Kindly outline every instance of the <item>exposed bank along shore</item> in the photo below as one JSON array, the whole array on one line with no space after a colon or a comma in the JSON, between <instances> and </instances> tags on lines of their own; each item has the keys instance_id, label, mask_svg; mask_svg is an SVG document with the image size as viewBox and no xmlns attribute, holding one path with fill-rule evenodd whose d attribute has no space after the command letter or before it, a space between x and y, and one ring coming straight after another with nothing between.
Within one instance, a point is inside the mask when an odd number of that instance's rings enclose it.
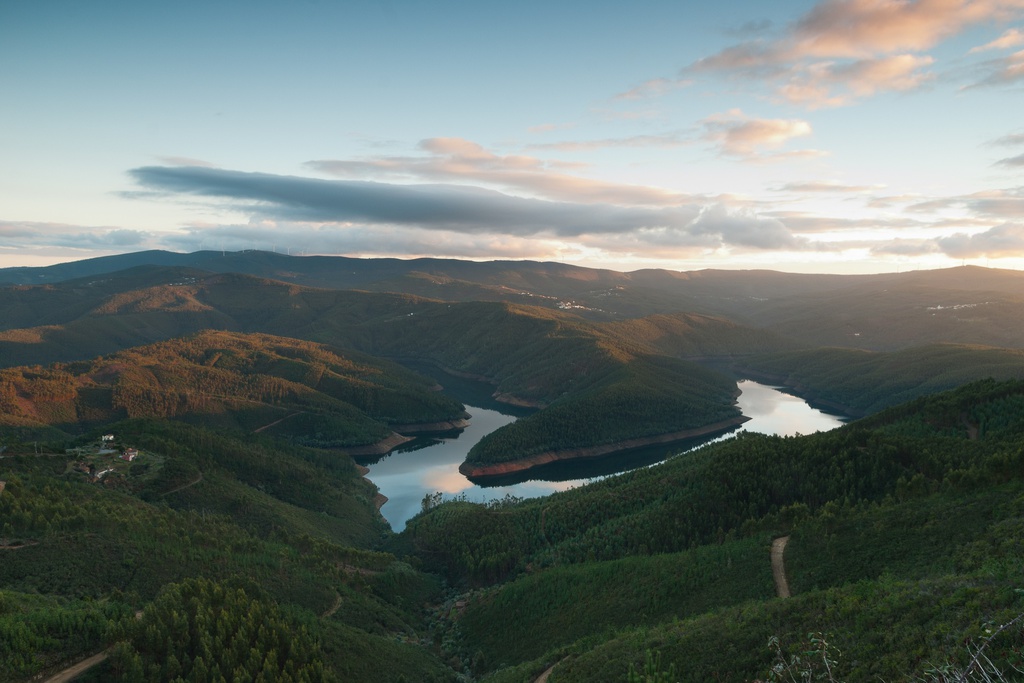
<instances>
[{"instance_id":1,"label":"exposed bank along shore","mask_svg":"<svg viewBox=\"0 0 1024 683\"><path fill-rule=\"evenodd\" d=\"M414 439L413 435L439 433L464 429L469 425L468 416L448 421L393 426L393 431L390 435L379 441L368 445L345 448L341 449L349 456L363 456L384 455L399 446Z\"/></svg>"},{"instance_id":2,"label":"exposed bank along shore","mask_svg":"<svg viewBox=\"0 0 1024 683\"><path fill-rule=\"evenodd\" d=\"M692 429L633 439L592 447L547 451L520 459L506 462L490 464L473 464L465 461L459 468L460 473L471 479L492 477L518 473L553 463L601 457L654 445L670 443L727 432L751 419L743 415L733 418Z\"/></svg>"}]
</instances>

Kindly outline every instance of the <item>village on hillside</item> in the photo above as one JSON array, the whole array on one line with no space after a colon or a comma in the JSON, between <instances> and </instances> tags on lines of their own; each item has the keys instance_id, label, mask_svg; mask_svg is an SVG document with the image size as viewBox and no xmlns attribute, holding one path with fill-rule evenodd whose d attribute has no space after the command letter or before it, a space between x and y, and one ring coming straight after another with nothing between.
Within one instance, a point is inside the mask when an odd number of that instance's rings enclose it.
<instances>
[{"instance_id":1,"label":"village on hillside","mask_svg":"<svg viewBox=\"0 0 1024 683\"><path fill-rule=\"evenodd\" d=\"M119 444L114 434L103 434L98 441L84 446L66 449L66 454L77 457L69 465L68 472L77 472L86 476L90 482L115 485L125 480L132 468L132 464L140 457L140 451L135 447Z\"/></svg>"}]
</instances>

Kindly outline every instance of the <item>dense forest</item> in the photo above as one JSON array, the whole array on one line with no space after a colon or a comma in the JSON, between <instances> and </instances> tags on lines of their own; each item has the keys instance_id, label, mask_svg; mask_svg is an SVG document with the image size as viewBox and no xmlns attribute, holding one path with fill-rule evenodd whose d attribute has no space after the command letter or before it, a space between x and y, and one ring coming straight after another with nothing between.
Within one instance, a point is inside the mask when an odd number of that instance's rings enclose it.
<instances>
[{"instance_id":1,"label":"dense forest","mask_svg":"<svg viewBox=\"0 0 1024 683\"><path fill-rule=\"evenodd\" d=\"M1023 279L982 269L856 278L759 273L619 274L546 264L382 263L290 260L259 254L235 257L216 275L212 257L118 271L77 272L83 279L4 288L0 305L0 683L38 680L95 655L99 661L80 681L312 681L532 683L546 672L548 683L807 680L856 681L1016 680L1024 675L1024 358L1014 337ZM531 455L609 446L735 419L736 377L771 378L807 398L863 417L826 433L789 437L742 433L641 468L541 498L477 503L427 492L421 512L396 534L379 515L380 496L348 452L420 430L458 427L463 405L396 361L417 362L486 387L493 399L527 407L524 417L486 437L469 456L470 463L511 463Z\"/></svg>"},{"instance_id":2,"label":"dense forest","mask_svg":"<svg viewBox=\"0 0 1024 683\"><path fill-rule=\"evenodd\" d=\"M438 391L428 380L400 366L353 352L287 338L209 331L185 338L138 347L92 361L0 370L0 423L22 427L46 425L72 433L119 418L157 417L178 419L198 424L268 432L304 445L341 448L374 443L387 437L395 427L459 420L466 416L461 405Z\"/></svg>"},{"instance_id":3,"label":"dense forest","mask_svg":"<svg viewBox=\"0 0 1024 683\"><path fill-rule=\"evenodd\" d=\"M904 680L933 666L964 666L987 629L1012 621L1024 608L1019 595L1024 487L1024 383L986 382L896 407L828 433L786 438L747 434L676 457L659 465L540 499L482 504L435 501L399 535L389 534L373 511L373 488L360 479L348 459L250 434L233 436L167 420L128 420L109 427L138 445L144 456L99 483L74 467L81 455L37 455L31 446L7 439L0 463L2 538L0 645L12 682L101 650L109 655L96 671L101 680L211 680L275 674L282 680L440 680L529 681L556 661L552 681L622 681L655 651L665 672L674 664L678 680L754 680L769 671L776 657L806 651L806 633L820 633L836 650L837 680ZM795 597L776 599L767 552L773 538L789 536L785 568ZM986 649L993 666L1010 671L1024 632L1011 625ZM262 614L261 628L244 616Z\"/></svg>"}]
</instances>

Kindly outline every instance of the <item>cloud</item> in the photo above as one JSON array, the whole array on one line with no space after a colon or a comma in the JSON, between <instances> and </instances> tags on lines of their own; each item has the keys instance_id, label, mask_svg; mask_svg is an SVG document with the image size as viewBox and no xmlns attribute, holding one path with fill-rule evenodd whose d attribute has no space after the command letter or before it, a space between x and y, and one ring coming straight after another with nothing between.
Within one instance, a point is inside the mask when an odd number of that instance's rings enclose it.
<instances>
[{"instance_id":1,"label":"cloud","mask_svg":"<svg viewBox=\"0 0 1024 683\"><path fill-rule=\"evenodd\" d=\"M202 160L188 157L176 156L160 156L156 158L164 164L174 166L196 166L213 168L217 166L215 164Z\"/></svg>"},{"instance_id":2,"label":"cloud","mask_svg":"<svg viewBox=\"0 0 1024 683\"><path fill-rule=\"evenodd\" d=\"M826 71L831 81L848 89L857 97L867 97L881 91L904 91L918 87L930 77L920 71L934 62L931 57L925 56L921 57L909 54L902 54L878 59L864 59L836 66Z\"/></svg>"},{"instance_id":3,"label":"cloud","mask_svg":"<svg viewBox=\"0 0 1024 683\"><path fill-rule=\"evenodd\" d=\"M856 59L904 51L923 51L975 24L993 21L1005 21L1021 15L1024 5L1021 0L827 0L817 5L796 24L789 37L795 41L794 52L801 57L840 57Z\"/></svg>"},{"instance_id":4,"label":"cloud","mask_svg":"<svg viewBox=\"0 0 1024 683\"><path fill-rule=\"evenodd\" d=\"M730 46L685 68L680 75L720 74L746 80L758 79L772 83L778 97L789 103L815 108L844 105L885 92L903 92L918 88L933 78L926 70L935 63L931 56L919 54L972 26L987 22L1007 21L1024 15L1024 0L826 0L819 3L774 40L752 40ZM989 84L1016 82L1015 62L1010 61L991 75ZM992 44L1007 45L1018 39L1016 34L1007 33Z\"/></svg>"},{"instance_id":5,"label":"cloud","mask_svg":"<svg viewBox=\"0 0 1024 683\"><path fill-rule=\"evenodd\" d=\"M916 203L906 207L904 211L919 213L932 213L952 209L963 209L979 217L1000 220L1012 220L1024 215L1024 187L990 190L964 195L936 198Z\"/></svg>"},{"instance_id":6,"label":"cloud","mask_svg":"<svg viewBox=\"0 0 1024 683\"><path fill-rule=\"evenodd\" d=\"M898 239L872 246L871 253L876 255L913 256L921 256L936 253L940 251L939 247L934 240L907 240Z\"/></svg>"},{"instance_id":7,"label":"cloud","mask_svg":"<svg viewBox=\"0 0 1024 683\"><path fill-rule=\"evenodd\" d=\"M808 182L800 182L788 183L776 188L776 191L808 193L858 193L877 190L879 186L868 186L848 185L834 181L812 181Z\"/></svg>"},{"instance_id":8,"label":"cloud","mask_svg":"<svg viewBox=\"0 0 1024 683\"><path fill-rule=\"evenodd\" d=\"M496 242L520 244L529 239L553 242L632 244L631 248L651 250L662 244L684 247L759 249L796 248L801 244L780 220L717 204L683 203L671 206L620 205L577 202L558 202L513 196L487 189L457 185L410 185L348 180L327 180L203 168L141 167L129 172L139 184L170 197L199 196L248 212L257 227L270 222L279 227L271 231L277 243L283 241L289 229L295 228L335 245L370 244L384 235L400 235L403 243L414 243L433 253L457 242L460 234L476 244Z\"/></svg>"},{"instance_id":9,"label":"cloud","mask_svg":"<svg viewBox=\"0 0 1024 683\"><path fill-rule=\"evenodd\" d=\"M125 248L138 247L148 244L154 235L148 232L122 228L83 226L55 223L0 220L0 248L17 249L32 249L42 246L106 252Z\"/></svg>"},{"instance_id":10,"label":"cloud","mask_svg":"<svg viewBox=\"0 0 1024 683\"><path fill-rule=\"evenodd\" d=\"M843 62L820 62L806 65L792 72L790 80L777 88L778 97L790 103L813 109L841 106L884 92L902 92L917 89L934 78L924 70L935 62L931 57L903 54L892 56Z\"/></svg>"},{"instance_id":11,"label":"cloud","mask_svg":"<svg viewBox=\"0 0 1024 683\"><path fill-rule=\"evenodd\" d=\"M506 191L528 193L536 197L558 201L604 203L629 205L670 206L693 200L691 196L659 188L594 180L560 172L568 165L523 155L497 155L474 142L460 138L432 138L421 141L419 147L427 155L380 157L358 160L317 160L306 162L306 167L341 178L388 178L419 181L469 182L496 187Z\"/></svg>"},{"instance_id":12,"label":"cloud","mask_svg":"<svg viewBox=\"0 0 1024 683\"><path fill-rule=\"evenodd\" d=\"M574 128L576 124L572 123L562 124L546 123L529 127L527 130L531 133L543 133L558 130Z\"/></svg>"},{"instance_id":13,"label":"cloud","mask_svg":"<svg viewBox=\"0 0 1024 683\"><path fill-rule=\"evenodd\" d=\"M598 140L571 141L548 143L539 143L528 145L528 149L537 150L576 151L589 151L612 148L672 148L692 144L693 140L678 133L668 133L659 135L640 135L623 138L610 138Z\"/></svg>"},{"instance_id":14,"label":"cloud","mask_svg":"<svg viewBox=\"0 0 1024 683\"><path fill-rule=\"evenodd\" d=\"M192 226L177 234L168 237L162 242L169 248L189 252L215 245L217 249L238 250L255 248L289 253L293 255L308 254L338 254L376 256L436 256L456 258L521 259L525 258L544 259L557 257L562 249L558 241L491 234L476 235L440 230L427 230L404 226L350 225L343 228L330 223L264 221L240 225Z\"/></svg>"},{"instance_id":15,"label":"cloud","mask_svg":"<svg viewBox=\"0 0 1024 683\"><path fill-rule=\"evenodd\" d=\"M801 249L805 243L794 236L780 220L745 213L731 212L721 205L715 205L704 209L692 225L693 234L700 235L710 234L721 238L724 243L767 250L772 249Z\"/></svg>"},{"instance_id":16,"label":"cloud","mask_svg":"<svg viewBox=\"0 0 1024 683\"><path fill-rule=\"evenodd\" d=\"M997 162L997 165L1012 167L1024 167L1024 153L1016 156L1003 159Z\"/></svg>"},{"instance_id":17,"label":"cloud","mask_svg":"<svg viewBox=\"0 0 1024 683\"><path fill-rule=\"evenodd\" d=\"M738 26L726 30L729 35L740 37L746 37L759 35L768 32L773 26L773 22L768 19L754 20L745 22Z\"/></svg>"},{"instance_id":18,"label":"cloud","mask_svg":"<svg viewBox=\"0 0 1024 683\"><path fill-rule=\"evenodd\" d=\"M966 258L987 257L994 258L1014 256L1024 256L1024 225L1009 223L1005 223L994 227L984 232L971 235L961 233L936 240L937 245L942 252L954 258Z\"/></svg>"},{"instance_id":19,"label":"cloud","mask_svg":"<svg viewBox=\"0 0 1024 683\"><path fill-rule=\"evenodd\" d=\"M748 117L738 110L732 111L710 117L702 122L705 129L705 139L717 144L722 154L743 158L765 158L765 150L775 150L783 146L790 140L811 135L813 130L808 122L800 119L756 119Z\"/></svg>"},{"instance_id":20,"label":"cloud","mask_svg":"<svg viewBox=\"0 0 1024 683\"><path fill-rule=\"evenodd\" d=\"M1024 49L1003 58L988 60L977 66L976 70L980 75L974 83L967 85L962 89L969 90L978 88L1014 85L1024 81Z\"/></svg>"},{"instance_id":21,"label":"cloud","mask_svg":"<svg viewBox=\"0 0 1024 683\"><path fill-rule=\"evenodd\" d=\"M1012 28L1003 33L1000 37L986 44L972 48L969 52L970 54L986 51L1008 49L1022 45L1024 45L1024 32L1016 28Z\"/></svg>"},{"instance_id":22,"label":"cloud","mask_svg":"<svg viewBox=\"0 0 1024 683\"><path fill-rule=\"evenodd\" d=\"M365 222L398 225L429 226L470 233L496 228L509 234L530 235L546 232L567 236L588 232L626 229L649 223L677 223L688 219L688 208L668 207L658 209L577 203L555 202L507 195L496 191L461 185L408 185L361 181L337 181L203 168L142 167L130 172L137 182L147 187L173 193L230 199L241 209L270 218L301 221Z\"/></svg>"},{"instance_id":23,"label":"cloud","mask_svg":"<svg viewBox=\"0 0 1024 683\"><path fill-rule=\"evenodd\" d=\"M771 212L764 214L779 219L795 234L831 233L877 231L893 232L899 230L934 227L936 223L899 217L895 218L880 218L876 217L858 218L835 217L804 212Z\"/></svg>"},{"instance_id":24,"label":"cloud","mask_svg":"<svg viewBox=\"0 0 1024 683\"><path fill-rule=\"evenodd\" d=\"M870 208L888 208L900 204L912 204L922 202L922 195L916 194L904 194L899 195L875 196L866 201L866 205Z\"/></svg>"},{"instance_id":25,"label":"cloud","mask_svg":"<svg viewBox=\"0 0 1024 683\"><path fill-rule=\"evenodd\" d=\"M1017 146L1024 145L1024 133L1016 133L1014 134L1009 134L996 139L990 142L989 144L995 146Z\"/></svg>"},{"instance_id":26,"label":"cloud","mask_svg":"<svg viewBox=\"0 0 1024 683\"><path fill-rule=\"evenodd\" d=\"M692 79L678 78L656 78L644 82L626 91L613 96L613 100L634 100L643 99L661 96L670 91L691 85L693 83Z\"/></svg>"}]
</instances>

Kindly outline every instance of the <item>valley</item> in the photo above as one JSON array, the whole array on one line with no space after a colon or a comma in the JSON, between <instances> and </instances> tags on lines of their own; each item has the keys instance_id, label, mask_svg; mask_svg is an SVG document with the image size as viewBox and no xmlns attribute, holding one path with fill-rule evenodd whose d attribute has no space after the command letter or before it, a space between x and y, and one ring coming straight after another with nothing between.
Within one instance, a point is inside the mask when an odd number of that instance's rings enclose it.
<instances>
[{"instance_id":1,"label":"valley","mask_svg":"<svg viewBox=\"0 0 1024 683\"><path fill-rule=\"evenodd\" d=\"M367 476L389 499L381 511L396 532L400 532L411 517L421 511L424 497L439 492L447 499L456 498L482 503L513 497L519 499L534 498L584 485L588 482L641 467L651 466L685 451L736 433L733 429L718 438L695 438L687 441L630 450L609 457L567 461L529 470L518 476L490 478L475 482L459 472L459 468L470 448L482 437L515 418L497 412L467 405L467 411L471 414L470 427L463 432L428 440L424 445L414 444L406 451L400 449L374 462L366 462L369 470ZM791 436L829 430L842 424L841 418L816 410L797 398L770 387L741 380L738 407L747 421L738 427L742 431Z\"/></svg>"},{"instance_id":2,"label":"valley","mask_svg":"<svg viewBox=\"0 0 1024 683\"><path fill-rule=\"evenodd\" d=\"M108 657L81 680L256 680L265 669L280 680L497 683L621 681L646 666L651 681L674 664L678 680L763 681L776 661L827 641L843 680L916 680L933 666L963 667L981 645L992 666L1011 672L1019 663L1024 482L1024 279L1016 272L972 268L867 276L799 276L767 271L613 272L544 263L290 257L262 252L141 253L36 269L0 269L0 367L0 683L33 680L104 651ZM772 544L783 537L789 598L779 600L770 559ZM807 404L859 418L846 423ZM987 642L985 629L1005 625Z\"/></svg>"}]
</instances>

